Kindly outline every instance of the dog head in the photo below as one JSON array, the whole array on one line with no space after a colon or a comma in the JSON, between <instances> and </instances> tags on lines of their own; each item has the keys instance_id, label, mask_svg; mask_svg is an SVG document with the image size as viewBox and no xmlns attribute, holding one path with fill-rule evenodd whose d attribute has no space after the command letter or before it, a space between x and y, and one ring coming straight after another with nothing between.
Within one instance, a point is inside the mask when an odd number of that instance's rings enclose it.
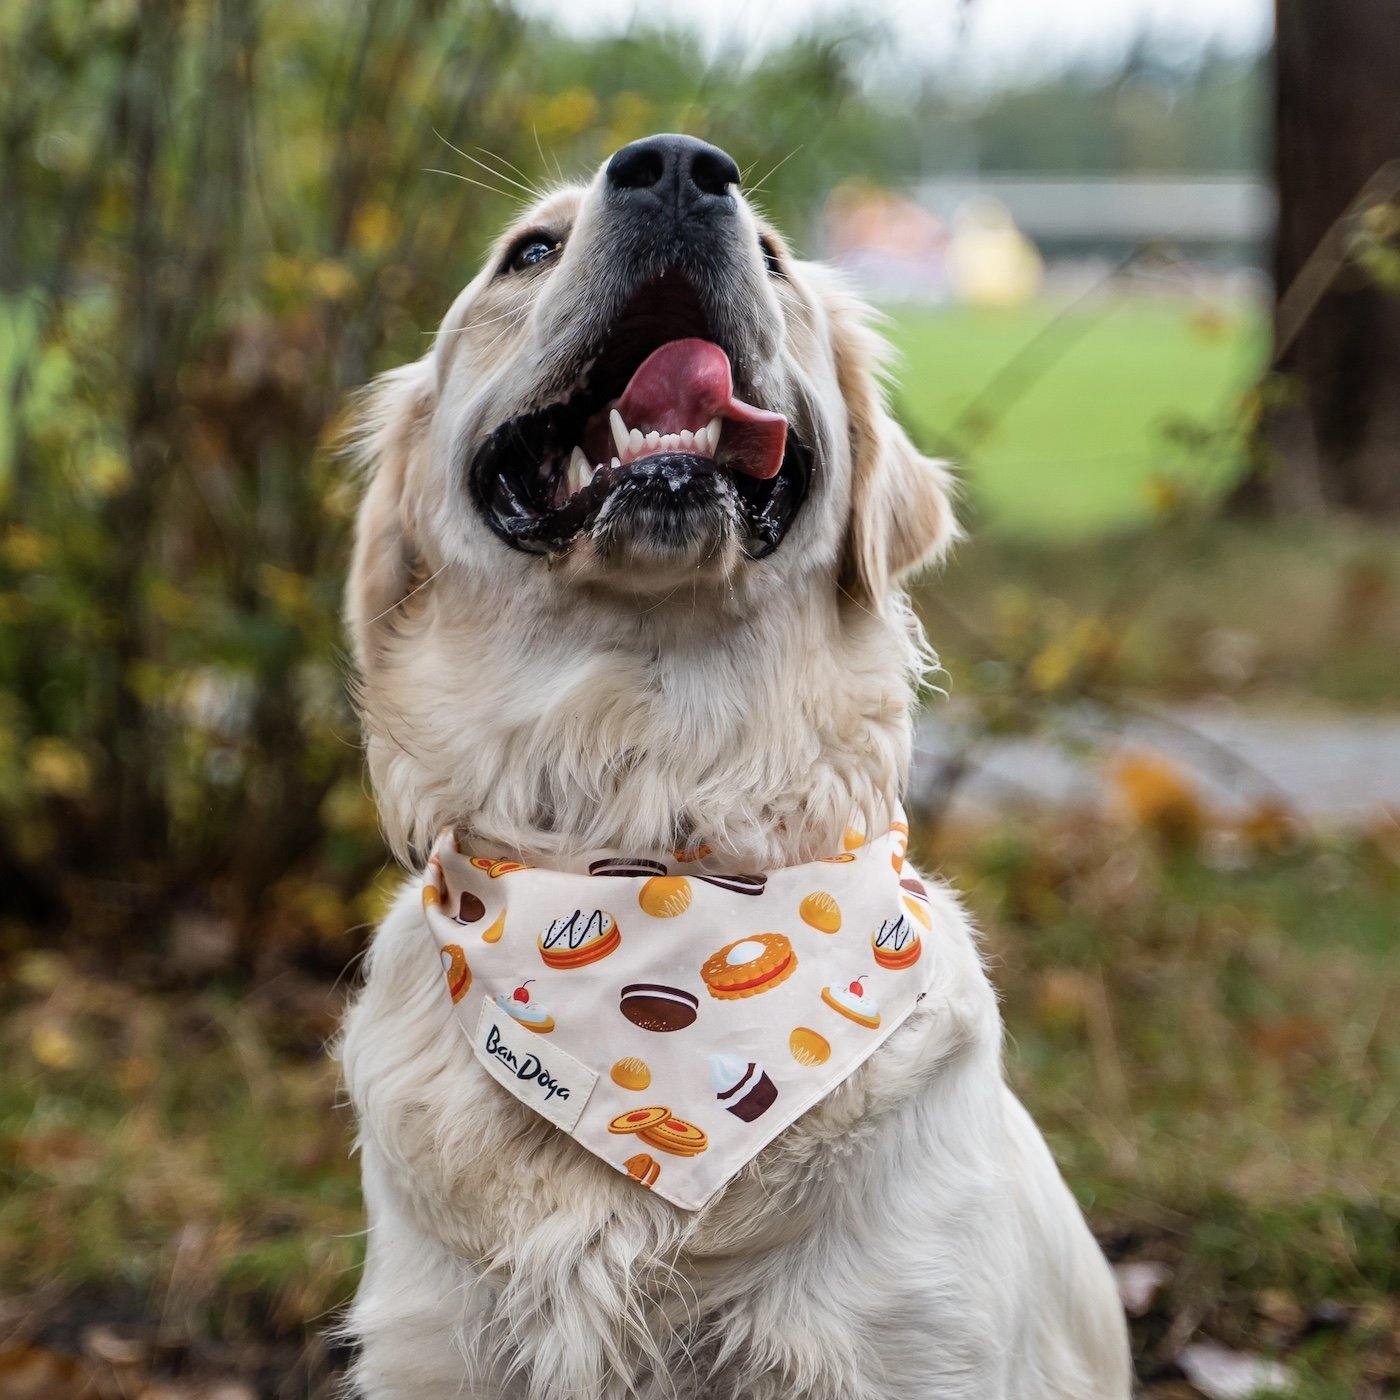
<instances>
[{"instance_id":1,"label":"dog head","mask_svg":"<svg viewBox=\"0 0 1400 1400\"><path fill-rule=\"evenodd\" d=\"M374 474L362 505L347 610L360 666L369 686L418 609L439 609L433 627L446 628L452 598L472 596L475 613L512 611L540 636L586 617L600 648L662 622L683 608L701 631L821 598L832 627L860 628L885 617L900 575L939 551L955 532L945 470L917 452L887 411L878 378L882 347L863 310L827 269L797 260L747 202L732 158L690 137L663 134L617 151L586 187L565 187L543 198L498 240L483 268L450 308L428 356L386 376L371 390L361 443Z\"/></svg>"}]
</instances>

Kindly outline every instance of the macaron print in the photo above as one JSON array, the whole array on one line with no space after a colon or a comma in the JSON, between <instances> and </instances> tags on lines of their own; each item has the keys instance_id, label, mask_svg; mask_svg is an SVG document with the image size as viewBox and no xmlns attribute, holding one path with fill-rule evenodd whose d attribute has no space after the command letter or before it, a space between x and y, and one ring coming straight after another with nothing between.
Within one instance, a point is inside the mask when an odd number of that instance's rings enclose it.
<instances>
[{"instance_id":1,"label":"macaron print","mask_svg":"<svg viewBox=\"0 0 1400 1400\"><path fill-rule=\"evenodd\" d=\"M804 897L799 906L799 917L809 926L823 933L834 934L841 928L841 912L835 897L825 891L816 891Z\"/></svg>"},{"instance_id":2,"label":"macaron print","mask_svg":"<svg viewBox=\"0 0 1400 1400\"><path fill-rule=\"evenodd\" d=\"M626 985L621 989L619 1007L621 1014L634 1025L649 1032L666 1033L685 1029L696 1021L699 1002L695 995L683 989L663 984L638 983Z\"/></svg>"},{"instance_id":3,"label":"macaron print","mask_svg":"<svg viewBox=\"0 0 1400 1400\"><path fill-rule=\"evenodd\" d=\"M611 1068L610 1075L613 1083L626 1090L639 1092L646 1089L651 1084L651 1071L645 1062L636 1057L626 1057L615 1062Z\"/></svg>"},{"instance_id":4,"label":"macaron print","mask_svg":"<svg viewBox=\"0 0 1400 1400\"><path fill-rule=\"evenodd\" d=\"M452 1002L457 1004L466 994L472 985L472 974L462 947L454 943L443 944L440 950L440 955Z\"/></svg>"},{"instance_id":5,"label":"macaron print","mask_svg":"<svg viewBox=\"0 0 1400 1400\"><path fill-rule=\"evenodd\" d=\"M847 1019L868 1029L876 1029L880 1023L880 1013L877 1005L865 992L862 979L858 978L844 986L825 986L821 992L821 999L831 1009Z\"/></svg>"},{"instance_id":6,"label":"macaron print","mask_svg":"<svg viewBox=\"0 0 1400 1400\"><path fill-rule=\"evenodd\" d=\"M920 880L912 876L901 879L902 903L911 916L926 930L932 929L932 917L926 888Z\"/></svg>"},{"instance_id":7,"label":"macaron print","mask_svg":"<svg viewBox=\"0 0 1400 1400\"><path fill-rule=\"evenodd\" d=\"M692 888L689 880L684 876L657 875L647 880L642 886L638 896L639 907L648 915L655 918L673 918L685 913L692 901Z\"/></svg>"},{"instance_id":8,"label":"macaron print","mask_svg":"<svg viewBox=\"0 0 1400 1400\"><path fill-rule=\"evenodd\" d=\"M598 961L614 952L621 943L621 935L616 920L606 911L577 909L552 921L538 937L537 944L542 959L548 967L559 969L575 969Z\"/></svg>"},{"instance_id":9,"label":"macaron print","mask_svg":"<svg viewBox=\"0 0 1400 1400\"><path fill-rule=\"evenodd\" d=\"M788 1042L791 1055L798 1064L809 1067L825 1063L831 1053L830 1043L819 1033L807 1027L796 1027L790 1033Z\"/></svg>"},{"instance_id":10,"label":"macaron print","mask_svg":"<svg viewBox=\"0 0 1400 1400\"><path fill-rule=\"evenodd\" d=\"M709 1060L710 1083L720 1104L730 1113L745 1122L752 1122L768 1110L777 1099L778 1090L774 1082L761 1065L738 1056L712 1055Z\"/></svg>"},{"instance_id":11,"label":"macaron print","mask_svg":"<svg viewBox=\"0 0 1400 1400\"><path fill-rule=\"evenodd\" d=\"M712 997L723 1000L745 998L767 992L784 982L796 968L797 959L789 939L781 933L760 933L736 940L717 950L702 965L700 975Z\"/></svg>"},{"instance_id":12,"label":"macaron print","mask_svg":"<svg viewBox=\"0 0 1400 1400\"><path fill-rule=\"evenodd\" d=\"M919 960L922 949L921 939L918 931L906 917L900 915L893 919L883 921L870 937L875 961L881 967L892 970L901 970L912 966Z\"/></svg>"},{"instance_id":13,"label":"macaron print","mask_svg":"<svg viewBox=\"0 0 1400 1400\"><path fill-rule=\"evenodd\" d=\"M500 994L495 998L496 1005L503 1011L524 1027L537 1033L545 1034L554 1030L556 1024L553 1017L541 1004L534 1000L529 990L529 982L534 979L529 979L518 985L510 995Z\"/></svg>"}]
</instances>

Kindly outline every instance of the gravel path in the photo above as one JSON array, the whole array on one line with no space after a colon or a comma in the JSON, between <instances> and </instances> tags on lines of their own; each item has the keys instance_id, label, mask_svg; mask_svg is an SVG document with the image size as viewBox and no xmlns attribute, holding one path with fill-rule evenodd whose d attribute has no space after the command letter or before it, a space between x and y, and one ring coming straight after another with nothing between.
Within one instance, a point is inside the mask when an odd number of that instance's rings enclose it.
<instances>
[{"instance_id":1,"label":"gravel path","mask_svg":"<svg viewBox=\"0 0 1400 1400\"><path fill-rule=\"evenodd\" d=\"M1103 802L1106 775L1116 754L1151 752L1168 758L1194 782L1205 799L1219 810L1239 812L1267 799L1281 799L1302 816L1337 823L1368 822L1387 809L1400 814L1400 716L1314 715L1248 711L1227 705L1166 707L1128 719L1079 714L1068 717L1058 736L993 740L972 751L972 767L958 791L954 811L983 810L1020 803L1067 805ZM919 725L911 789L916 802L929 800L951 758L966 747L966 731L951 710L930 711Z\"/></svg>"}]
</instances>

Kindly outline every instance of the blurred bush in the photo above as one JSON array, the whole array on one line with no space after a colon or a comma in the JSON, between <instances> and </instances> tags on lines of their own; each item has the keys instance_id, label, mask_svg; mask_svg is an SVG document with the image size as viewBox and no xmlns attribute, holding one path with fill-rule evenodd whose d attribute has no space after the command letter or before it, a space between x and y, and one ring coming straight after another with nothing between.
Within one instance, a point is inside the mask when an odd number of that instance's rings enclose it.
<instances>
[{"instance_id":1,"label":"blurred bush","mask_svg":"<svg viewBox=\"0 0 1400 1400\"><path fill-rule=\"evenodd\" d=\"M355 492L333 451L350 390L387 365L415 357L489 238L540 183L588 171L611 149L653 129L697 126L735 152L768 207L798 223L823 189L823 161L878 170L906 150L860 96L854 73L868 42L851 34L797 40L753 63L736 54L704 66L686 37L656 31L605 41L572 40L502 4L380 0L361 6L257 6L250 0L62 0L0 6L0 864L9 910L76 936L154 952L174 923L244 959L273 932L295 935L344 960L343 930L375 913L358 894L383 857L362 779L339 642L338 603ZM814 94L828 126L812 147Z\"/></svg>"}]
</instances>

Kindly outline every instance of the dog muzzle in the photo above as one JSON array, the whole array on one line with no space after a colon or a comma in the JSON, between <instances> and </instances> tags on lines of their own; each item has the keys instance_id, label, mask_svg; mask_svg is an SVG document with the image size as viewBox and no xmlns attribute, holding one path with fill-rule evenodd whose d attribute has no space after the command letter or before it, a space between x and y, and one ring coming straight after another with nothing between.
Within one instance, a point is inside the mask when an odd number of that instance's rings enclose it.
<instances>
[{"instance_id":1,"label":"dog muzzle","mask_svg":"<svg viewBox=\"0 0 1400 1400\"><path fill-rule=\"evenodd\" d=\"M451 831L438 838L425 872L422 892L427 924L439 949L447 989L476 1060L506 1091L620 1172L686 1210L700 1209L774 1137L841 1084L899 1027L926 993L936 956L932 911L924 883L904 860L909 831L901 820L873 841L848 832L843 852L764 874L723 874L707 869L705 849L641 857L595 852L576 873L461 851Z\"/></svg>"}]
</instances>

